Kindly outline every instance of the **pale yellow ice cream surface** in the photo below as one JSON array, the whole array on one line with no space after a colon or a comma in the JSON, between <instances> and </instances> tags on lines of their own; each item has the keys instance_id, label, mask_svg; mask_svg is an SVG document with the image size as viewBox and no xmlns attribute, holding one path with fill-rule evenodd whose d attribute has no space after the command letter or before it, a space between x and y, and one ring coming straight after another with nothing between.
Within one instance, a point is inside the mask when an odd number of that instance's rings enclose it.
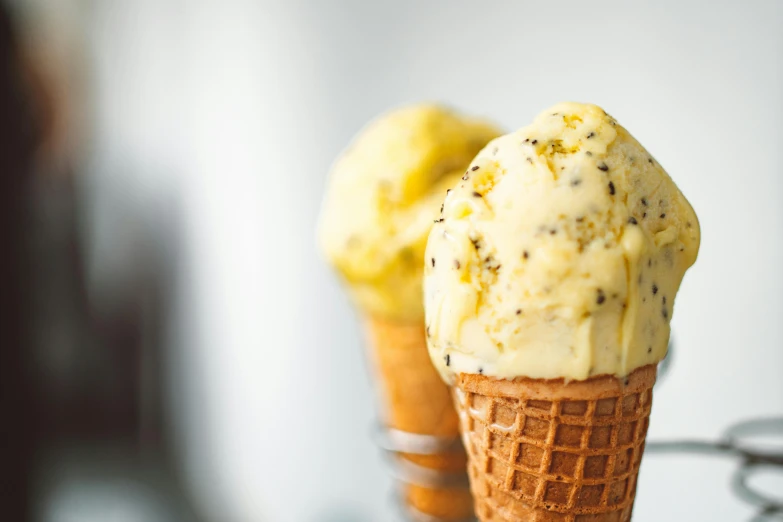
<instances>
[{"instance_id":1,"label":"pale yellow ice cream surface","mask_svg":"<svg viewBox=\"0 0 783 522\"><path fill-rule=\"evenodd\" d=\"M666 354L675 297L686 269L695 262L700 242L699 222L691 206L658 162L622 127L598 106L566 102L541 113L530 126L493 140L477 155L467 173L446 197L441 221L431 229L425 260L425 304L430 353L436 366L448 382L457 373L481 373L502 378L514 377L583 379L600 374L626 375L638 367L661 360Z\"/></svg>"},{"instance_id":2,"label":"pale yellow ice cream surface","mask_svg":"<svg viewBox=\"0 0 783 522\"><path fill-rule=\"evenodd\" d=\"M370 123L336 161L331 172L321 216L319 235L321 247L327 258L344 279L356 303L364 313L406 321L421 321L423 317L422 290L423 259L427 236L439 212L446 190L454 186L474 156L492 139L502 134L497 128L484 121L464 117L447 108L435 105L415 105L393 110Z\"/></svg>"}]
</instances>

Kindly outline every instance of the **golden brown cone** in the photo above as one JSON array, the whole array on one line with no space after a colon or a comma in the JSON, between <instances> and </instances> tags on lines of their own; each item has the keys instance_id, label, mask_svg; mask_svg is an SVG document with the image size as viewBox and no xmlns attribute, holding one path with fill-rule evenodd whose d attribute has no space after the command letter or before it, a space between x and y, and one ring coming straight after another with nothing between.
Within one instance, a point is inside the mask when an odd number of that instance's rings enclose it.
<instances>
[{"instance_id":1,"label":"golden brown cone","mask_svg":"<svg viewBox=\"0 0 783 522\"><path fill-rule=\"evenodd\" d=\"M454 394L469 462L468 468L478 519L483 522L626 522L630 520L636 492L636 482L648 425L657 366L649 365L638 369L623 379L612 376L599 376L583 381L546 380L522 378L507 380L472 374L458 374Z\"/></svg>"},{"instance_id":2,"label":"golden brown cone","mask_svg":"<svg viewBox=\"0 0 783 522\"><path fill-rule=\"evenodd\" d=\"M365 321L372 361L379 376L377 380L384 411L384 420L387 426L406 432L443 437L459 437L459 420L454 408L449 390L431 363L427 349L423 324L399 322L371 317ZM410 506L423 513L447 521L463 520L473 516L473 504L470 492L467 488L453 487L431 488L412 484L404 484L404 496ZM458 473L466 469L466 457L463 451L433 455L418 455L403 453L401 457L421 466L446 472Z\"/></svg>"}]
</instances>

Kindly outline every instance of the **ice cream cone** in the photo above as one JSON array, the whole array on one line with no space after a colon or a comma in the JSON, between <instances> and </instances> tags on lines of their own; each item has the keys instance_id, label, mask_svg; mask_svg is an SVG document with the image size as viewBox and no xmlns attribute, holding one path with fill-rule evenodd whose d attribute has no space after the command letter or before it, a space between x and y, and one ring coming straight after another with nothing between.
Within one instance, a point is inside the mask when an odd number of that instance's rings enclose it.
<instances>
[{"instance_id":1,"label":"ice cream cone","mask_svg":"<svg viewBox=\"0 0 783 522\"><path fill-rule=\"evenodd\" d=\"M645 365L624 378L604 375L581 381L573 381L520 378L509 380L474 374L458 373L454 390L454 400L459 413L463 440L467 450L469 475L478 518L483 522L625 522L630 520L636 492L637 475L644 448L656 371L656 365Z\"/></svg>"},{"instance_id":2,"label":"ice cream cone","mask_svg":"<svg viewBox=\"0 0 783 522\"><path fill-rule=\"evenodd\" d=\"M378 375L378 384L385 424L392 429L415 434L429 435L446 439L459 437L459 421L448 389L431 363L426 346L424 327L421 323L398 322L371 317L366 320L370 358ZM456 484L433 487L428 485L405 483L403 487L403 495L407 503L414 511L445 521L465 520L472 516L473 508L470 492L466 487ZM427 469L454 476L464 472L466 463L465 452L460 446L440 453L430 454L399 453L399 458Z\"/></svg>"},{"instance_id":3,"label":"ice cream cone","mask_svg":"<svg viewBox=\"0 0 783 522\"><path fill-rule=\"evenodd\" d=\"M477 514L482 522L627 522L631 518L658 363L665 357L676 296L685 272L696 260L700 242L699 221L687 199L653 156L605 111L596 105L568 102L544 110L530 125L491 141L476 157L444 199L440 219L433 224L427 243L423 283L428 346L433 364L454 391Z\"/></svg>"}]
</instances>

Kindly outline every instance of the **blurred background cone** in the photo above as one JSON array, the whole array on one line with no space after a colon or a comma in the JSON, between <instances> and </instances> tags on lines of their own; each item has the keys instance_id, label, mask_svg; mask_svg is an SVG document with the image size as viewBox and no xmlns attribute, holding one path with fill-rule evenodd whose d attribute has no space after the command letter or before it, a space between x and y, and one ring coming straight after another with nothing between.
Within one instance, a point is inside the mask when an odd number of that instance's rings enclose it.
<instances>
[{"instance_id":1,"label":"blurred background cone","mask_svg":"<svg viewBox=\"0 0 783 522\"><path fill-rule=\"evenodd\" d=\"M459 439L459 421L448 389L432 365L427 351L424 328L421 323L397 322L370 316L366 321L366 330L369 343L370 357L379 376L378 383L385 423L390 428L416 434ZM457 483L434 487L406 482L403 486L404 499L413 510L445 521L459 521L473 518L473 504L469 489ZM454 477L464 473L466 465L466 457L463 449L458 445L446 451L432 455L399 453L398 457L403 460Z\"/></svg>"}]
</instances>

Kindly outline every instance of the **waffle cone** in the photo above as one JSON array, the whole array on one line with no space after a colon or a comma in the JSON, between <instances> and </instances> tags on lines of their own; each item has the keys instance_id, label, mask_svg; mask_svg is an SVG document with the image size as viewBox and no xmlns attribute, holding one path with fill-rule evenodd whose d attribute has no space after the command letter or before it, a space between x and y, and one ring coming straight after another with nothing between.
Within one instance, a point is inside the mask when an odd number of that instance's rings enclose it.
<instances>
[{"instance_id":1,"label":"waffle cone","mask_svg":"<svg viewBox=\"0 0 783 522\"><path fill-rule=\"evenodd\" d=\"M378 376L377 383L382 400L384 421L388 427L411 433L455 438L459 436L459 419L455 411L449 390L431 363L426 345L424 326L420 323L396 322L378 318L367 318L366 326L371 358ZM472 516L473 504L470 492L467 488L455 486L434 487L412 484L403 484L405 500L416 511L446 521L463 520ZM466 458L463 450L431 455L400 453L399 457L425 468L451 473L465 472Z\"/></svg>"},{"instance_id":2,"label":"waffle cone","mask_svg":"<svg viewBox=\"0 0 783 522\"><path fill-rule=\"evenodd\" d=\"M625 379L610 376L599 376L583 381L528 379L501 380L481 375L458 374L454 395L468 457L469 475L478 518L483 522L626 522L630 520L636 492L636 483L648 425L656 366L650 365L637 369Z\"/></svg>"}]
</instances>

